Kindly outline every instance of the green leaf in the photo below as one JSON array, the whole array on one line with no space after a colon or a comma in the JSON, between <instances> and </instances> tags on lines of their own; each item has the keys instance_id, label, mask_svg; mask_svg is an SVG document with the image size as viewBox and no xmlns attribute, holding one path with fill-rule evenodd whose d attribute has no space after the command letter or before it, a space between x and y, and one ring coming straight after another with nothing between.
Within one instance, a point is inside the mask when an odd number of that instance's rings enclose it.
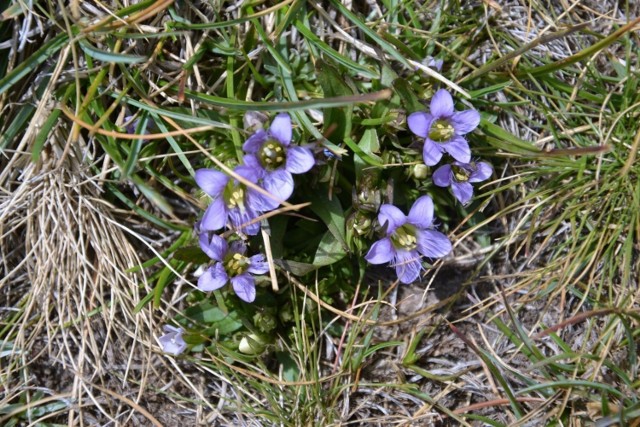
<instances>
[{"instance_id":1,"label":"green leaf","mask_svg":"<svg viewBox=\"0 0 640 427\"><path fill-rule=\"evenodd\" d=\"M396 92L399 96L408 114L418 111L424 111L425 109L424 105L420 101L410 86L410 85L405 79L399 78L393 81L393 87Z\"/></svg>"},{"instance_id":2,"label":"green leaf","mask_svg":"<svg viewBox=\"0 0 640 427\"><path fill-rule=\"evenodd\" d=\"M312 264L295 261L290 260L278 259L274 259L274 263L279 267L297 276L303 276L313 271L318 269L318 266Z\"/></svg>"},{"instance_id":3,"label":"green leaf","mask_svg":"<svg viewBox=\"0 0 640 427\"><path fill-rule=\"evenodd\" d=\"M359 182L362 177L362 170L370 164L366 159L372 159L379 164L382 165L383 161L379 156L373 153L379 152L380 146L377 131L375 128L371 128L364 131L362 138L358 144L359 152L354 156L354 160L356 176L356 182ZM360 155L364 155L364 157Z\"/></svg>"},{"instance_id":4,"label":"green leaf","mask_svg":"<svg viewBox=\"0 0 640 427\"><path fill-rule=\"evenodd\" d=\"M330 200L317 194L310 195L309 201L312 203L310 207L313 212L322 220L327 227L329 231L339 243L344 251L347 251L345 225L345 214L339 201L335 196Z\"/></svg>"},{"instance_id":5,"label":"green leaf","mask_svg":"<svg viewBox=\"0 0 640 427\"><path fill-rule=\"evenodd\" d=\"M51 130L57 121L61 113L61 109L54 109L41 126L40 130L37 135L34 142L32 152L32 161L36 163L39 159L44 145Z\"/></svg>"},{"instance_id":6,"label":"green leaf","mask_svg":"<svg viewBox=\"0 0 640 427\"><path fill-rule=\"evenodd\" d=\"M314 108L319 109L344 106L358 103L374 101L388 98L391 94L391 91L387 89L371 93L331 98L313 99L293 102L275 102L265 101L259 102L249 101L245 101L229 98L225 98L185 89L184 93L187 98L200 101L215 106L241 111L295 111L312 109Z\"/></svg>"},{"instance_id":7,"label":"green leaf","mask_svg":"<svg viewBox=\"0 0 640 427\"><path fill-rule=\"evenodd\" d=\"M204 264L210 261L209 257L204 253L200 247L196 246L189 246L187 247L180 248L175 251L173 258L179 260L193 263L198 264Z\"/></svg>"},{"instance_id":8,"label":"green leaf","mask_svg":"<svg viewBox=\"0 0 640 427\"><path fill-rule=\"evenodd\" d=\"M343 108L328 108L324 110L324 133L330 141L338 144L342 142L345 138L350 136L352 125L353 105L349 105ZM316 76L322 88L325 97L349 96L354 94L355 90L350 87L345 81L345 76L334 67L319 58L316 62Z\"/></svg>"},{"instance_id":9,"label":"green leaf","mask_svg":"<svg viewBox=\"0 0 640 427\"><path fill-rule=\"evenodd\" d=\"M314 258L313 265L318 267L323 266L330 265L342 259L346 256L346 252L341 241L340 241L328 230L323 236L320 242Z\"/></svg>"},{"instance_id":10,"label":"green leaf","mask_svg":"<svg viewBox=\"0 0 640 427\"><path fill-rule=\"evenodd\" d=\"M302 23L298 21L294 24L298 30L307 40L333 60L358 74L363 77L371 79L376 79L380 78L380 74L367 67L361 65L342 55L331 48Z\"/></svg>"},{"instance_id":11,"label":"green leaf","mask_svg":"<svg viewBox=\"0 0 640 427\"><path fill-rule=\"evenodd\" d=\"M200 323L204 325L208 325L207 332L211 335L219 334L224 335L234 332L242 328L242 323L237 312L226 313L220 308L207 301L203 301L201 304L187 308L184 315L191 320Z\"/></svg>"},{"instance_id":12,"label":"green leaf","mask_svg":"<svg viewBox=\"0 0 640 427\"><path fill-rule=\"evenodd\" d=\"M11 87L25 76L33 73L37 66L50 59L52 55L62 48L68 42L68 35L63 32L58 35L45 44L34 53L30 55L6 76L0 80L0 95L8 91Z\"/></svg>"},{"instance_id":13,"label":"green leaf","mask_svg":"<svg viewBox=\"0 0 640 427\"><path fill-rule=\"evenodd\" d=\"M134 64L140 63L145 61L149 58L142 56L109 52L96 48L85 40L80 42L81 48L85 53L93 58L104 62L111 63Z\"/></svg>"}]
</instances>

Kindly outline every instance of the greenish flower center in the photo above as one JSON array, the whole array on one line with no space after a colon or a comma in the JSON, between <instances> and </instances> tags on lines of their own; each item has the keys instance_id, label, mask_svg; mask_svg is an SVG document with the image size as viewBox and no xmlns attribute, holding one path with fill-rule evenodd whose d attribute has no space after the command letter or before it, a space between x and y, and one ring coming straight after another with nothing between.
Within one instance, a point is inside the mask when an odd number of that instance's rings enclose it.
<instances>
[{"instance_id":1,"label":"greenish flower center","mask_svg":"<svg viewBox=\"0 0 640 427\"><path fill-rule=\"evenodd\" d=\"M409 224L405 224L396 229L394 233L390 237L392 242L395 248L397 249L414 250L417 246L417 242L416 231L415 227Z\"/></svg>"},{"instance_id":2,"label":"greenish flower center","mask_svg":"<svg viewBox=\"0 0 640 427\"><path fill-rule=\"evenodd\" d=\"M224 266L226 271L229 276L234 277L239 275L245 272L249 267L249 263L250 263L248 258L239 253L233 253L232 255L227 257L224 262Z\"/></svg>"},{"instance_id":3,"label":"greenish flower center","mask_svg":"<svg viewBox=\"0 0 640 427\"><path fill-rule=\"evenodd\" d=\"M467 182L470 176L470 172L466 169L460 166L454 165L451 166L454 178L457 182Z\"/></svg>"},{"instance_id":4,"label":"greenish flower center","mask_svg":"<svg viewBox=\"0 0 640 427\"><path fill-rule=\"evenodd\" d=\"M270 138L263 144L258 153L258 158L261 165L268 171L272 171L282 166L286 160L285 151L283 145L279 142Z\"/></svg>"},{"instance_id":5,"label":"greenish flower center","mask_svg":"<svg viewBox=\"0 0 640 427\"><path fill-rule=\"evenodd\" d=\"M244 210L244 199L246 190L244 185L236 182L232 179L230 179L223 192L223 199L228 209L232 209L238 207Z\"/></svg>"},{"instance_id":6,"label":"greenish flower center","mask_svg":"<svg viewBox=\"0 0 640 427\"><path fill-rule=\"evenodd\" d=\"M433 122L428 135L429 139L440 143L449 141L454 135L455 131L452 125L446 120L442 119L438 119Z\"/></svg>"}]
</instances>

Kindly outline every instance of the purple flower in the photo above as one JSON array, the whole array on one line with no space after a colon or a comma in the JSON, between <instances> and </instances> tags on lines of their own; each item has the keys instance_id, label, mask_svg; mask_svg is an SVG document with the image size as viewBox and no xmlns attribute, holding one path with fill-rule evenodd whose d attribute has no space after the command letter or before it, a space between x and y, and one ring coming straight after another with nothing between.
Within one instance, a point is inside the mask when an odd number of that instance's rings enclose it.
<instances>
[{"instance_id":1,"label":"purple flower","mask_svg":"<svg viewBox=\"0 0 640 427\"><path fill-rule=\"evenodd\" d=\"M195 179L200 188L206 192L213 199L206 211L200 223L200 229L204 231L213 231L221 229L230 223L232 228L242 231L249 235L256 235L261 227L257 222L249 225L245 225L257 217L261 212L271 209L264 202L263 196L253 189L221 172L211 169L200 169L195 172ZM259 173L254 168L246 166L239 166L234 169L235 173L253 183L258 183Z\"/></svg>"},{"instance_id":2,"label":"purple flower","mask_svg":"<svg viewBox=\"0 0 640 427\"><path fill-rule=\"evenodd\" d=\"M423 61L424 64L425 62L427 66L439 72L442 70L443 65L444 61L441 59L436 59L430 56L427 56Z\"/></svg>"},{"instance_id":3,"label":"purple flower","mask_svg":"<svg viewBox=\"0 0 640 427\"><path fill-rule=\"evenodd\" d=\"M175 356L180 354L186 349L187 345L182 337L183 329L179 328L169 325L164 325L162 330L166 333L160 337L159 341L162 348L163 352L171 354Z\"/></svg>"},{"instance_id":4,"label":"purple flower","mask_svg":"<svg viewBox=\"0 0 640 427\"><path fill-rule=\"evenodd\" d=\"M306 147L291 145L292 133L291 117L285 113L281 113L274 118L268 131L261 129L251 135L243 145L243 149L247 154L244 159L246 165L255 169L259 173L263 188L280 200L286 200L291 196L294 187L292 174L300 174L308 171L316 164L312 151ZM263 196L263 202L271 209L277 208L278 204L276 200Z\"/></svg>"},{"instance_id":5,"label":"purple flower","mask_svg":"<svg viewBox=\"0 0 640 427\"><path fill-rule=\"evenodd\" d=\"M439 258L448 254L452 248L450 241L444 234L432 229L434 208L432 199L428 196L422 196L416 200L407 217L397 207L387 204L381 205L378 220L381 226L386 227L386 236L373 244L365 258L370 264L382 264L391 261L395 268L400 282L407 284L416 280L419 276L422 266L420 260L422 255L429 258Z\"/></svg>"},{"instance_id":6,"label":"purple flower","mask_svg":"<svg viewBox=\"0 0 640 427\"><path fill-rule=\"evenodd\" d=\"M254 274L264 274L269 270L268 263L264 260L264 256L260 254L249 257L245 257L246 247L241 241L235 241L228 245L225 239L214 234L208 233L202 233L199 239L201 248L209 257L215 261L214 265L208 268L198 281L198 288L203 291L208 292L219 289L229 282L240 299L249 303L254 301L256 295Z\"/></svg>"},{"instance_id":7,"label":"purple flower","mask_svg":"<svg viewBox=\"0 0 640 427\"><path fill-rule=\"evenodd\" d=\"M432 178L435 185L442 187L446 187L451 186L451 190L456 199L464 205L471 201L473 194L473 188L471 183L481 182L489 178L493 171L491 166L484 162L474 162L468 163L454 162L454 163L441 166L433 173Z\"/></svg>"},{"instance_id":8,"label":"purple flower","mask_svg":"<svg viewBox=\"0 0 640 427\"><path fill-rule=\"evenodd\" d=\"M446 90L440 89L434 95L430 104L430 113L422 112L415 112L409 115L407 120L410 130L416 135L425 139L423 150L423 159L426 165L430 166L437 165L445 151L456 160L463 163L470 163L471 155L468 143L463 136L476 128L480 121L480 114L474 110L455 112L452 97Z\"/></svg>"}]
</instances>

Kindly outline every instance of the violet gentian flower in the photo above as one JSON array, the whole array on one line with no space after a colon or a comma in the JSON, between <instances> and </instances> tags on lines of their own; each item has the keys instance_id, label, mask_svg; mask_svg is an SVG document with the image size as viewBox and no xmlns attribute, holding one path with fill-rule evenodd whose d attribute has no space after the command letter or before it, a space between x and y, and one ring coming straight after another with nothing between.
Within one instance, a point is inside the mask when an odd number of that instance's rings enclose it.
<instances>
[{"instance_id":1,"label":"violet gentian flower","mask_svg":"<svg viewBox=\"0 0 640 427\"><path fill-rule=\"evenodd\" d=\"M469 145L463 136L476 128L480 121L480 114L474 110L455 112L452 97L446 90L440 89L434 95L430 104L430 113L422 112L415 112L409 115L407 120L410 130L419 137L424 138L423 159L426 165L430 166L437 165L445 151L456 160L463 163L471 162L471 154Z\"/></svg>"},{"instance_id":2,"label":"violet gentian flower","mask_svg":"<svg viewBox=\"0 0 640 427\"><path fill-rule=\"evenodd\" d=\"M234 241L229 246L224 238L211 233L202 233L199 239L201 248L209 257L215 261L214 265L208 268L198 280L198 288L203 291L208 292L219 289L229 282L240 299L249 303L254 301L256 295L254 274L264 274L269 270L268 263L264 260L264 256L260 254L249 257L245 256L246 246L240 241Z\"/></svg>"},{"instance_id":3,"label":"violet gentian flower","mask_svg":"<svg viewBox=\"0 0 640 427\"><path fill-rule=\"evenodd\" d=\"M448 254L452 250L452 245L446 235L433 229L434 208L432 199L428 196L422 196L416 200L411 208L408 216L404 215L401 210L390 204L381 205L378 217L378 221L381 226L386 228L386 236L373 244L365 258L370 264L383 264L391 261L396 270L397 275L400 282L407 284L416 280L419 276L422 266L420 260L422 255L429 258L439 258Z\"/></svg>"},{"instance_id":4,"label":"violet gentian flower","mask_svg":"<svg viewBox=\"0 0 640 427\"><path fill-rule=\"evenodd\" d=\"M195 179L200 188L206 192L213 199L206 211L200 223L200 229L206 231L213 231L221 229L230 223L232 228L243 232L249 235L256 235L261 227L259 223L247 224L260 215L260 213L271 209L264 202L263 196L255 190L222 172L211 169L200 169L195 172ZM258 183L259 173L254 168L244 165L235 167L234 172L252 183Z\"/></svg>"},{"instance_id":5,"label":"violet gentian flower","mask_svg":"<svg viewBox=\"0 0 640 427\"><path fill-rule=\"evenodd\" d=\"M260 175L263 188L280 200L287 200L292 194L294 187L292 174L300 174L308 171L316 164L312 151L308 148L291 144L292 134L292 128L290 116L285 113L280 113L274 118L268 131L261 129L251 135L243 145L243 149L247 154L244 159L246 165L254 168ZM279 206L276 200L263 196L264 202L271 210Z\"/></svg>"},{"instance_id":6,"label":"violet gentian flower","mask_svg":"<svg viewBox=\"0 0 640 427\"><path fill-rule=\"evenodd\" d=\"M164 325L162 330L166 333L160 337L159 341L162 348L163 352L171 354L175 356L180 354L186 349L187 345L182 336L184 330L170 325Z\"/></svg>"},{"instance_id":7,"label":"violet gentian flower","mask_svg":"<svg viewBox=\"0 0 640 427\"><path fill-rule=\"evenodd\" d=\"M473 188L471 183L481 182L489 178L492 173L492 167L488 164L484 162L472 162L468 163L454 162L454 163L441 166L433 173L432 178L435 185L442 187L446 187L450 186L452 192L456 199L462 203L463 205L469 203L473 195Z\"/></svg>"}]
</instances>

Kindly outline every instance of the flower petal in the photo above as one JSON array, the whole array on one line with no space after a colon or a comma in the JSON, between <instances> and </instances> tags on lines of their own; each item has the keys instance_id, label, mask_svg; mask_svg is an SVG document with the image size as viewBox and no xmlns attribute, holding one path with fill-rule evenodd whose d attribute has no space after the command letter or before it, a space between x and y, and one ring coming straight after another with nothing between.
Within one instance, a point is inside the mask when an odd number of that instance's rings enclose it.
<instances>
[{"instance_id":1,"label":"flower petal","mask_svg":"<svg viewBox=\"0 0 640 427\"><path fill-rule=\"evenodd\" d=\"M386 232L387 236L393 233L397 228L401 226L407 222L407 218L401 210L394 206L389 204L383 204L380 208L378 219L380 226L385 227L386 225Z\"/></svg>"},{"instance_id":2,"label":"flower petal","mask_svg":"<svg viewBox=\"0 0 640 427\"><path fill-rule=\"evenodd\" d=\"M243 158L244 167L248 168L254 172L252 176L256 176L259 179L263 177L265 170L255 155L251 154L246 154Z\"/></svg>"},{"instance_id":3,"label":"flower petal","mask_svg":"<svg viewBox=\"0 0 640 427\"><path fill-rule=\"evenodd\" d=\"M452 179L452 172L451 165L447 164L442 166L435 170L432 175L432 179L435 185L441 187L447 187L451 185Z\"/></svg>"},{"instance_id":4,"label":"flower petal","mask_svg":"<svg viewBox=\"0 0 640 427\"><path fill-rule=\"evenodd\" d=\"M440 258L445 256L451 252L452 246L450 241L447 236L442 233L435 230L419 230L417 233L417 250L423 255L429 258Z\"/></svg>"},{"instance_id":5,"label":"flower petal","mask_svg":"<svg viewBox=\"0 0 640 427\"><path fill-rule=\"evenodd\" d=\"M454 113L454 108L453 101L452 97L447 90L443 89L439 89L434 95L431 101L430 106L430 112L435 119L447 118L451 117Z\"/></svg>"},{"instance_id":6,"label":"flower petal","mask_svg":"<svg viewBox=\"0 0 640 427\"><path fill-rule=\"evenodd\" d=\"M459 135L463 135L474 130L478 126L480 122L480 114L475 110L470 109L463 111L454 113L452 118L450 120L451 125L453 126L456 134Z\"/></svg>"},{"instance_id":7,"label":"flower petal","mask_svg":"<svg viewBox=\"0 0 640 427\"><path fill-rule=\"evenodd\" d=\"M171 327L171 329L168 329L169 325L167 325L163 328L166 333L158 339L161 346L163 352L174 355L178 355L182 353L187 347L186 343L182 337L183 331L181 328L177 328Z\"/></svg>"},{"instance_id":8,"label":"flower petal","mask_svg":"<svg viewBox=\"0 0 640 427\"><path fill-rule=\"evenodd\" d=\"M416 135L423 138L427 137L433 119L432 115L425 112L414 112L408 116L407 121L408 126L411 131Z\"/></svg>"},{"instance_id":9,"label":"flower petal","mask_svg":"<svg viewBox=\"0 0 640 427\"><path fill-rule=\"evenodd\" d=\"M399 281L404 284L408 284L413 282L419 278L422 266L420 262L420 257L417 251L413 250L414 251L399 250L397 254L395 268Z\"/></svg>"},{"instance_id":10,"label":"flower petal","mask_svg":"<svg viewBox=\"0 0 640 427\"><path fill-rule=\"evenodd\" d=\"M492 167L488 163L482 162L478 162L476 165L476 169L470 176L468 182L479 182L483 181L487 179L492 175L493 171Z\"/></svg>"},{"instance_id":11,"label":"flower petal","mask_svg":"<svg viewBox=\"0 0 640 427\"><path fill-rule=\"evenodd\" d=\"M374 243L373 244L365 257L366 261L372 264L381 264L386 263L392 260L395 255L395 251L392 244L390 238L386 237Z\"/></svg>"},{"instance_id":12,"label":"flower petal","mask_svg":"<svg viewBox=\"0 0 640 427\"><path fill-rule=\"evenodd\" d=\"M252 274L264 274L269 271L269 267L268 263L264 258L263 254L258 254L249 258L249 266L247 271Z\"/></svg>"},{"instance_id":13,"label":"flower petal","mask_svg":"<svg viewBox=\"0 0 640 427\"><path fill-rule=\"evenodd\" d=\"M284 169L280 169L267 173L263 179L263 187L277 199L272 201L277 204L281 201L286 201L292 194L294 187L293 178L290 172Z\"/></svg>"},{"instance_id":14,"label":"flower petal","mask_svg":"<svg viewBox=\"0 0 640 427\"><path fill-rule=\"evenodd\" d=\"M463 163L469 163L471 159L471 154L469 146L467 142L463 137L459 136L454 136L448 143L440 145L444 150L456 160Z\"/></svg>"},{"instance_id":15,"label":"flower petal","mask_svg":"<svg viewBox=\"0 0 640 427\"><path fill-rule=\"evenodd\" d=\"M431 226L433 222L434 207L433 202L430 196L426 195L418 198L413 204L407 217L409 223L417 226L420 228L427 228Z\"/></svg>"},{"instance_id":16,"label":"flower petal","mask_svg":"<svg viewBox=\"0 0 640 427\"><path fill-rule=\"evenodd\" d=\"M200 234L199 239L200 246L203 252L212 259L219 262L222 262L227 252L227 241L220 236L206 232Z\"/></svg>"},{"instance_id":17,"label":"flower petal","mask_svg":"<svg viewBox=\"0 0 640 427\"><path fill-rule=\"evenodd\" d=\"M246 208L244 209L235 208L228 211L229 219L234 229L242 232L248 235L255 235L259 232L260 228L260 222L256 222L250 223L259 215L252 210Z\"/></svg>"},{"instance_id":18,"label":"flower petal","mask_svg":"<svg viewBox=\"0 0 640 427\"><path fill-rule=\"evenodd\" d=\"M198 282L198 288L202 291L206 292L210 292L221 288L228 282L229 278L222 264L223 263L217 263L210 267L199 277Z\"/></svg>"},{"instance_id":19,"label":"flower petal","mask_svg":"<svg viewBox=\"0 0 640 427\"><path fill-rule=\"evenodd\" d=\"M264 129L259 129L246 140L243 145L243 151L250 154L254 154L258 152L262 146L268 139L268 134Z\"/></svg>"},{"instance_id":20,"label":"flower petal","mask_svg":"<svg viewBox=\"0 0 640 427\"><path fill-rule=\"evenodd\" d=\"M219 197L222 193L229 180L229 176L221 172L211 169L200 169L195 172L195 181L202 190L210 196L214 198Z\"/></svg>"},{"instance_id":21,"label":"flower petal","mask_svg":"<svg viewBox=\"0 0 640 427\"><path fill-rule=\"evenodd\" d=\"M231 278L231 283L236 294L239 298L246 302L250 303L254 301L256 296L255 281L252 276L247 273L244 273L235 277Z\"/></svg>"},{"instance_id":22,"label":"flower petal","mask_svg":"<svg viewBox=\"0 0 640 427\"><path fill-rule=\"evenodd\" d=\"M244 255L246 252L247 247L246 246L244 242L240 240L235 240L230 244L229 249L229 253L234 254L238 253L236 254Z\"/></svg>"},{"instance_id":23,"label":"flower petal","mask_svg":"<svg viewBox=\"0 0 640 427\"><path fill-rule=\"evenodd\" d=\"M452 193L457 200L464 205L465 205L471 201L473 194L473 189L472 185L468 182L453 182L451 186Z\"/></svg>"},{"instance_id":24,"label":"flower petal","mask_svg":"<svg viewBox=\"0 0 640 427\"><path fill-rule=\"evenodd\" d=\"M226 226L227 220L227 210L223 201L221 197L214 199L207 209L202 219L200 228L205 231L213 231L218 230Z\"/></svg>"},{"instance_id":25,"label":"flower petal","mask_svg":"<svg viewBox=\"0 0 640 427\"><path fill-rule=\"evenodd\" d=\"M310 149L306 147L295 146L291 146L287 149L286 170L295 174L300 174L308 171L315 165L315 159Z\"/></svg>"},{"instance_id":26,"label":"flower petal","mask_svg":"<svg viewBox=\"0 0 640 427\"><path fill-rule=\"evenodd\" d=\"M292 127L291 120L289 114L285 113L280 113L275 117L270 126L269 133L285 146L289 145L292 138Z\"/></svg>"},{"instance_id":27,"label":"flower petal","mask_svg":"<svg viewBox=\"0 0 640 427\"><path fill-rule=\"evenodd\" d=\"M443 150L441 147L441 145L433 141L426 137L423 149L423 159L424 163L428 166L433 166L437 164L441 159L443 155Z\"/></svg>"}]
</instances>

